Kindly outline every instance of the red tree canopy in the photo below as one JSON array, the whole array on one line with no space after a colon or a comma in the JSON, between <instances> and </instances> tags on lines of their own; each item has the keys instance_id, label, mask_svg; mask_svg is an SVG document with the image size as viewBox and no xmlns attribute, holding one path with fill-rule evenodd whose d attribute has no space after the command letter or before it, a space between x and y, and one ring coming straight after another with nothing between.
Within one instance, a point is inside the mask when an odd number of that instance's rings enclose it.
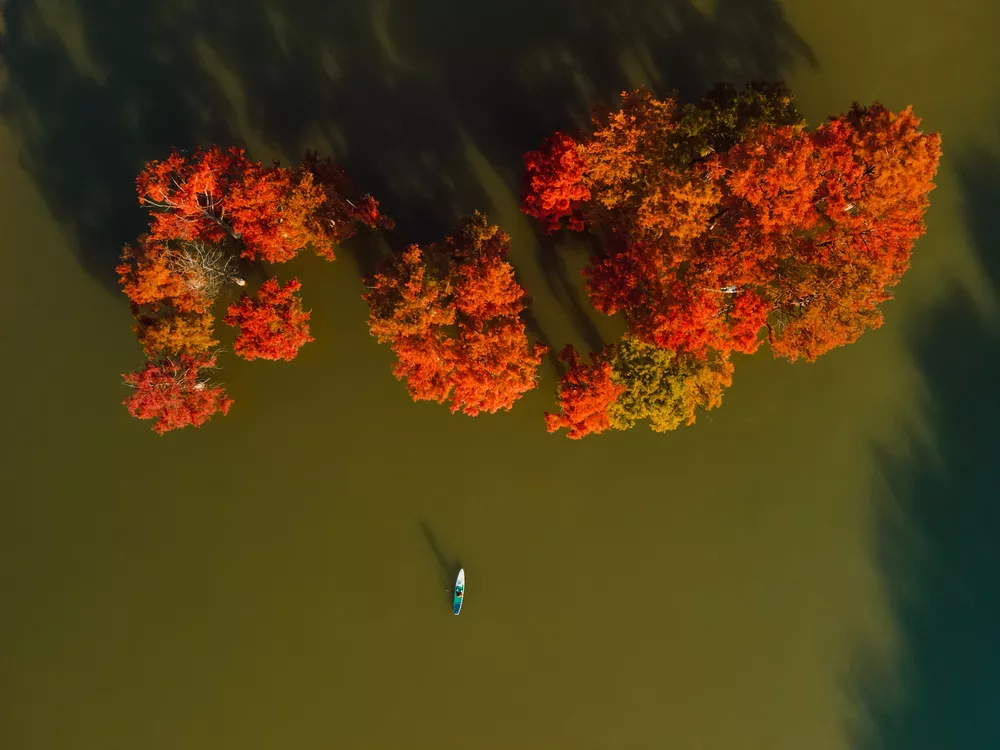
<instances>
[{"instance_id":1,"label":"red tree canopy","mask_svg":"<svg viewBox=\"0 0 1000 750\"><path fill-rule=\"evenodd\" d=\"M579 439L589 434L602 432L611 426L610 408L624 391L624 387L613 382L611 363L592 353L592 366L582 363L574 347L569 345L560 354L560 359L569 364L569 369L560 381L558 394L560 413L554 414L546 413L545 417L548 431L553 432L563 428L568 428L567 436L572 439Z\"/></svg>"},{"instance_id":2,"label":"red tree canopy","mask_svg":"<svg viewBox=\"0 0 1000 750\"><path fill-rule=\"evenodd\" d=\"M314 340L309 334L310 313L303 310L301 298L297 295L302 285L294 278L282 287L276 279L269 279L261 286L256 299L245 295L240 302L229 306L225 320L226 324L240 327L240 333L234 343L234 352L245 359L293 360L303 344Z\"/></svg>"},{"instance_id":3,"label":"red tree canopy","mask_svg":"<svg viewBox=\"0 0 1000 750\"><path fill-rule=\"evenodd\" d=\"M231 238L240 243L240 255L272 262L286 262L310 245L320 256L333 260L335 245L352 236L358 223L384 226L392 223L380 215L375 201L368 195L353 202L342 193L348 186L344 173L329 160L310 153L297 170L250 161L243 150L234 147L224 151L215 146L186 156L174 152L167 160L150 162L137 179L139 201L152 210L151 237L160 240L197 240L217 244Z\"/></svg>"},{"instance_id":4,"label":"red tree canopy","mask_svg":"<svg viewBox=\"0 0 1000 750\"><path fill-rule=\"evenodd\" d=\"M537 369L548 349L541 344L529 345L524 323L516 316L504 316L485 322L460 323L455 347L452 402L451 412L460 411L473 417L481 412L494 413L501 409L508 410L525 393L536 387Z\"/></svg>"},{"instance_id":5,"label":"red tree canopy","mask_svg":"<svg viewBox=\"0 0 1000 750\"><path fill-rule=\"evenodd\" d=\"M123 375L125 384L134 389L133 393L122 402L132 416L141 419L155 419L152 429L161 435L167 431L188 426L200 426L217 412L227 413L232 403L222 387L210 384L203 374L215 366L215 357L202 355L197 357L181 356L175 359L164 359L147 362L143 370Z\"/></svg>"},{"instance_id":6,"label":"red tree canopy","mask_svg":"<svg viewBox=\"0 0 1000 750\"><path fill-rule=\"evenodd\" d=\"M547 350L543 345L530 346L520 315L526 304L526 295L514 277L513 268L505 259L510 239L478 213L464 223L455 237L428 248L411 246L383 266L366 282L370 332L382 343L390 343L397 358L394 374L405 381L413 400L451 401L451 409L474 416L481 412L508 410L519 397L536 386L536 370Z\"/></svg>"},{"instance_id":7,"label":"red tree canopy","mask_svg":"<svg viewBox=\"0 0 1000 750\"><path fill-rule=\"evenodd\" d=\"M673 99L658 100L641 91L623 95L622 109L595 120L594 132L575 139L559 133L526 158L529 185L522 207L552 230L566 219L571 229L593 228L605 242L586 270L588 291L595 306L605 313L623 312L632 335L650 344L703 357L756 350L766 328L774 355L812 360L833 347L850 342L883 320L878 308L907 267L913 243L924 230L923 216L940 156L940 137L919 131L919 121L909 108L896 115L881 105L858 107L809 133L780 86L752 86L743 92L723 87L696 105L678 106Z\"/></svg>"}]
</instances>

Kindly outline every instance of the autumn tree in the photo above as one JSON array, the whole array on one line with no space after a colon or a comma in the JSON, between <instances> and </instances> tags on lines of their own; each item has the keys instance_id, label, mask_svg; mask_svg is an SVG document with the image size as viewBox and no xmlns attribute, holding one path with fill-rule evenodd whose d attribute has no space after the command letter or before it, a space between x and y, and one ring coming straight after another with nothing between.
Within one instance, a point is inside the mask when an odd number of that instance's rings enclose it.
<instances>
[{"instance_id":1,"label":"autumn tree","mask_svg":"<svg viewBox=\"0 0 1000 750\"><path fill-rule=\"evenodd\" d=\"M147 362L142 370L124 375L124 383L134 390L123 402L131 415L137 418L154 420L153 429L159 434L188 426L201 426L217 412L227 413L232 404L222 387L211 383L205 373L215 367L215 357L202 355L195 357L184 355L177 358L166 358Z\"/></svg>"},{"instance_id":2,"label":"autumn tree","mask_svg":"<svg viewBox=\"0 0 1000 750\"><path fill-rule=\"evenodd\" d=\"M398 359L393 374L405 382L413 400L451 401L451 412L461 411L471 416L510 409L514 402L536 385L536 371L547 349L539 344L530 345L521 315L528 300L505 257L509 248L509 237L478 213L464 222L455 236L430 247L410 246L382 266L365 282L368 290L364 296L369 305L369 331L382 343L389 343Z\"/></svg>"},{"instance_id":3,"label":"autumn tree","mask_svg":"<svg viewBox=\"0 0 1000 750\"><path fill-rule=\"evenodd\" d=\"M560 413L556 414L546 413L545 417L549 433L564 428L568 429L567 436L572 439L579 439L589 434L602 432L611 426L610 409L625 389L613 381L612 365L607 358L592 354L589 366L581 360L577 351L570 344L560 354L560 359L568 365L569 369L560 381L558 394Z\"/></svg>"},{"instance_id":4,"label":"autumn tree","mask_svg":"<svg viewBox=\"0 0 1000 750\"><path fill-rule=\"evenodd\" d=\"M273 263L287 262L307 247L331 261L337 245L353 236L358 226L392 227L370 195L357 196L344 172L330 160L310 152L298 167L267 166L250 160L242 149L213 147L188 154L174 152L166 160L149 162L136 180L139 202L150 211L149 230L132 246L126 247L117 270L123 290L131 301L140 343L151 360L145 381L136 380L137 393L146 394L144 382L160 377L155 393L169 393L163 386L177 355L193 362L215 362L212 307L227 285L246 286L238 271L239 260ZM312 340L308 325L309 313L303 310L297 278L283 287L274 279L268 279L253 297L246 293L240 302L230 306L224 322L242 328L233 348L246 359L292 359L304 343ZM129 404L147 404L149 398L133 396ZM171 425L180 417L166 416L157 423ZM182 392L201 399L193 386ZM129 407L135 415L148 406Z\"/></svg>"},{"instance_id":5,"label":"autumn tree","mask_svg":"<svg viewBox=\"0 0 1000 750\"><path fill-rule=\"evenodd\" d=\"M780 84L753 84L741 91L722 85L696 104L679 104L675 98L658 99L643 90L623 94L621 108L595 117L593 131L576 137L557 133L526 157L527 188L522 208L551 231L561 227L592 232L599 243L584 273L589 296L598 311L624 316L629 335L636 341L705 361L728 362L731 352L752 353L767 339L775 356L811 360L881 324L881 307L907 268L913 244L924 231L923 217L940 156L940 136L922 132L910 108L895 114L880 104L851 110L810 131L796 111L790 93Z\"/></svg>"},{"instance_id":6,"label":"autumn tree","mask_svg":"<svg viewBox=\"0 0 1000 750\"><path fill-rule=\"evenodd\" d=\"M655 235L662 232L660 222L684 234L690 232L681 218L690 212L696 222L704 217L704 204L716 194L710 186L704 196L697 172L688 174L692 167L714 154L724 152L761 124L800 125L803 121L794 106L792 96L782 84L752 83L740 92L728 84L719 84L697 103L681 105L675 97L659 100L643 89L623 94L619 110L595 113L593 133L576 137L560 132L549 137L539 150L525 155L527 184L522 208L553 232L564 225L575 231L607 225L612 211L634 220L644 217L648 230ZM681 216L671 217L672 209L680 210Z\"/></svg>"},{"instance_id":7,"label":"autumn tree","mask_svg":"<svg viewBox=\"0 0 1000 750\"><path fill-rule=\"evenodd\" d=\"M882 105L860 106L809 131L783 85L753 84L742 91L720 85L699 103L680 105L675 98L657 99L645 91L625 93L620 109L595 117L593 131L576 136L556 134L526 157L527 188L522 208L551 231L561 227L592 232L599 243L583 275L594 307L607 314L622 313L631 339L684 358L728 364L731 352L752 353L767 339L775 356L811 360L881 324L881 308L907 268L914 242L924 231L923 217L940 156L940 136L922 132L910 108L895 114Z\"/></svg>"},{"instance_id":8,"label":"autumn tree","mask_svg":"<svg viewBox=\"0 0 1000 750\"><path fill-rule=\"evenodd\" d=\"M607 346L598 354L591 354L591 365L583 364L574 348L568 346L561 356L570 366L560 382L558 394L560 409L559 414L545 414L550 433L566 427L568 437L576 439L611 428L621 430L629 429L640 421L647 421L652 431L663 432L694 423L699 409L708 410L721 405L724 390L731 385L733 368L728 359L713 357L706 359L661 348L626 335L620 342Z\"/></svg>"},{"instance_id":9,"label":"autumn tree","mask_svg":"<svg viewBox=\"0 0 1000 750\"><path fill-rule=\"evenodd\" d=\"M302 345L314 339L308 334L310 313L303 310L301 299L298 295L301 285L297 279L292 280L282 287L275 279L269 279L260 287L256 299L244 295L240 302L229 307L225 319L227 325L239 327L241 331L233 346L236 354L248 360L259 358L271 360L282 359L288 361L294 359Z\"/></svg>"},{"instance_id":10,"label":"autumn tree","mask_svg":"<svg viewBox=\"0 0 1000 750\"><path fill-rule=\"evenodd\" d=\"M771 282L769 297L777 310L769 333L772 351L793 360L800 357L811 360L837 346L854 342L866 329L879 327L884 319L879 304L891 298L891 291L908 268L913 244L926 231L923 219L940 158L940 136L919 131L920 122L909 107L897 114L878 104L867 107L855 106L845 115L831 120L811 135L819 155L816 161L821 180L813 196L817 217L814 230L797 247L791 272Z\"/></svg>"},{"instance_id":11,"label":"autumn tree","mask_svg":"<svg viewBox=\"0 0 1000 750\"><path fill-rule=\"evenodd\" d=\"M136 329L139 341L147 357L155 358L162 354L168 356L177 354L195 356L212 350L220 343L213 338L214 318L209 312L181 312L171 311L164 315L143 315L138 318Z\"/></svg>"},{"instance_id":12,"label":"autumn tree","mask_svg":"<svg viewBox=\"0 0 1000 750\"><path fill-rule=\"evenodd\" d=\"M612 382L624 389L609 409L610 427L621 430L631 428L636 422L646 420L653 431L664 432L695 423L698 409L708 410L721 406L723 393L732 383L733 367L729 359L718 356L699 358L687 353L667 350L627 336L615 346L610 354Z\"/></svg>"},{"instance_id":13,"label":"autumn tree","mask_svg":"<svg viewBox=\"0 0 1000 750\"><path fill-rule=\"evenodd\" d=\"M182 312L203 312L209 308L214 300L208 296L210 289L204 286L191 283L191 278L177 269L174 261L176 252L168 241L156 240L145 234L135 246L126 246L122 252L121 261L117 267L120 285L136 309L148 308L155 310L166 304Z\"/></svg>"},{"instance_id":14,"label":"autumn tree","mask_svg":"<svg viewBox=\"0 0 1000 750\"><path fill-rule=\"evenodd\" d=\"M389 227L392 223L380 214L372 196L361 197L359 206L342 193L348 186L344 173L329 160L310 152L298 169L264 165L248 159L243 149L233 147L225 150L214 146L206 150L197 150L189 157L175 152L163 161L151 161L136 180L140 203L151 210L151 236L156 239L195 240L216 244L228 239L238 241L241 257L272 262L286 262L309 245L321 256L333 260L334 246L352 236L358 223Z\"/></svg>"}]
</instances>

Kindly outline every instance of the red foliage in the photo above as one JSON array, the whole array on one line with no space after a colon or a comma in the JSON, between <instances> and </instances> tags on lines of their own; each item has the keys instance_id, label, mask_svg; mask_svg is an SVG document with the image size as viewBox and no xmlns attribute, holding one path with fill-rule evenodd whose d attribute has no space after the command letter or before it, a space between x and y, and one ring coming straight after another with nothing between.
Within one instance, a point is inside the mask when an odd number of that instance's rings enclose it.
<instances>
[{"instance_id":1,"label":"red foliage","mask_svg":"<svg viewBox=\"0 0 1000 750\"><path fill-rule=\"evenodd\" d=\"M414 401L428 400L443 403L451 393L454 386L455 348L455 341L442 335L433 330L428 330L420 335L401 335L391 340L393 352L397 355L397 362L393 368L393 374L397 379L406 381L407 389Z\"/></svg>"},{"instance_id":2,"label":"red foliage","mask_svg":"<svg viewBox=\"0 0 1000 750\"><path fill-rule=\"evenodd\" d=\"M310 313L303 310L301 298L297 295L302 286L295 278L282 287L276 279L268 279L260 288L256 299L246 296L229 307L225 319L225 324L240 327L240 333L234 343L235 353L245 359L293 360L303 344L315 340L308 334Z\"/></svg>"},{"instance_id":3,"label":"red foliage","mask_svg":"<svg viewBox=\"0 0 1000 750\"><path fill-rule=\"evenodd\" d=\"M228 194L231 183L240 179L240 174L249 164L242 149L231 148L226 151L213 147L206 151L196 151L189 159L174 151L166 160L149 162L136 180L139 203L152 209L150 236L158 241L199 239L209 242L220 242L235 231L223 220L225 198Z\"/></svg>"},{"instance_id":4,"label":"red foliage","mask_svg":"<svg viewBox=\"0 0 1000 750\"><path fill-rule=\"evenodd\" d=\"M576 210L592 196L584 181L586 163L580 154L579 144L571 137L562 133L555 133L543 144L542 149L525 154L525 164L529 182L529 189L524 197L523 206L525 212L539 220L550 233L561 228L562 220L566 218L569 229L579 231L583 229L583 223Z\"/></svg>"},{"instance_id":5,"label":"red foliage","mask_svg":"<svg viewBox=\"0 0 1000 750\"><path fill-rule=\"evenodd\" d=\"M369 289L363 296L370 308L369 331L382 343L390 343L398 359L393 371L397 379L404 380L414 400L444 401L451 391L454 356L454 342L440 333L456 321L456 311L451 299L452 287L449 281L439 278L426 260L424 250L413 244L365 282Z\"/></svg>"},{"instance_id":6,"label":"red foliage","mask_svg":"<svg viewBox=\"0 0 1000 750\"><path fill-rule=\"evenodd\" d=\"M149 233L139 238L138 248L126 247L117 270L123 290L130 299L141 344L149 357L173 353L183 355L180 365L169 359L156 360L125 379L138 390L127 401L131 413L142 418L158 418L157 431L203 422L207 417L199 409L229 410L221 388L209 388L196 380L198 367L208 367L201 355L217 343L212 337L212 302L227 283L245 284L236 274L236 256L275 263L289 261L308 245L327 260L333 260L335 246L352 236L359 224L391 228L393 222L382 214L371 195L350 198L354 191L343 171L330 160L309 152L298 168L269 167L249 160L242 149L213 147L186 155L174 152L166 160L149 162L136 180L139 202L151 211ZM298 279L282 288L273 280L264 283L256 299L245 298L229 307L225 321L242 329L233 346L237 354L247 359L293 359L302 345L310 340L308 321L311 314L302 310Z\"/></svg>"},{"instance_id":7,"label":"red foliage","mask_svg":"<svg viewBox=\"0 0 1000 750\"><path fill-rule=\"evenodd\" d=\"M476 416L481 412L493 413L501 409L508 409L525 393L536 387L536 371L548 349L539 343L529 347L524 325L517 316L509 316L494 322L474 322L470 325L460 324L455 348L452 403L451 409L453 413L460 410L470 416Z\"/></svg>"},{"instance_id":8,"label":"red foliage","mask_svg":"<svg viewBox=\"0 0 1000 750\"><path fill-rule=\"evenodd\" d=\"M392 225L390 221L380 216L376 201L366 194L356 205L338 190L346 185L344 173L327 160L310 153L297 170L249 161L242 149L232 148L224 151L214 146L205 151L197 150L189 158L174 152L167 160L150 162L136 180L140 202L153 211L150 235L157 240L198 240L217 244L230 237L240 243L242 257L282 263L293 258L306 246L312 246L318 255L333 260L335 245L351 236L359 222L374 226Z\"/></svg>"},{"instance_id":9,"label":"red foliage","mask_svg":"<svg viewBox=\"0 0 1000 750\"><path fill-rule=\"evenodd\" d=\"M326 200L323 190L314 184L311 173L294 173L282 167L264 167L258 164L250 164L244 169L241 180L233 185L221 210L231 226L234 234L242 244L241 257L275 263L290 261L306 246L312 245L320 255L333 257L332 245L316 216Z\"/></svg>"},{"instance_id":10,"label":"red foliage","mask_svg":"<svg viewBox=\"0 0 1000 750\"><path fill-rule=\"evenodd\" d=\"M390 343L401 337L420 337L435 328L453 325L456 319L456 311L451 299L453 289L449 274L438 274L426 259L425 253L418 245L411 245L389 263L382 266L366 284L370 290L362 296L370 306L369 331L382 343Z\"/></svg>"},{"instance_id":11,"label":"red foliage","mask_svg":"<svg viewBox=\"0 0 1000 750\"><path fill-rule=\"evenodd\" d=\"M939 135L922 133L910 107L896 115L880 104L866 108L858 107L822 126L814 134L822 180L814 198L821 225L806 241L797 243L798 274L789 274L771 287L780 314L770 336L772 350L778 355L811 360L837 346L854 342L866 329L879 327L884 319L877 305L891 298L891 288L896 285L909 265L912 246L925 230L923 219L941 153Z\"/></svg>"},{"instance_id":12,"label":"red foliage","mask_svg":"<svg viewBox=\"0 0 1000 750\"><path fill-rule=\"evenodd\" d=\"M391 230L395 225L391 218L381 213L378 202L368 193L352 200L347 196L355 194L355 190L345 171L330 158L321 156L315 152L307 152L300 168L304 176L309 174L313 183L323 191L324 200L314 220L317 235L322 234L325 241L314 241L314 248L318 255L328 260L334 260L334 247L353 237L359 224Z\"/></svg>"},{"instance_id":13,"label":"red foliage","mask_svg":"<svg viewBox=\"0 0 1000 750\"><path fill-rule=\"evenodd\" d=\"M820 217L815 209L816 193L822 181L820 158L813 139L801 129L789 126L774 128L764 126L751 133L747 139L722 156L721 163L725 171L725 184L731 205L739 209L742 228L764 235L774 232L808 231L816 225Z\"/></svg>"},{"instance_id":14,"label":"red foliage","mask_svg":"<svg viewBox=\"0 0 1000 750\"><path fill-rule=\"evenodd\" d=\"M524 290L516 283L512 266L504 259L510 239L478 213L464 224L459 233L442 244L425 248L411 246L365 281L369 289L364 296L370 307L369 330L381 342L390 344L398 359L393 374L405 381L413 400L452 401L450 409L471 415L511 408L512 404L535 385L535 373L547 349L540 345L530 346L520 315L526 303Z\"/></svg>"},{"instance_id":15,"label":"red foliage","mask_svg":"<svg viewBox=\"0 0 1000 750\"><path fill-rule=\"evenodd\" d=\"M156 420L152 429L161 435L167 431L188 426L200 426L217 412L227 413L232 403L221 386L210 385L203 377L202 372L215 366L215 358L207 355L196 357L182 356L176 359L164 359L147 362L143 370L124 375L124 382L135 391L122 402L134 418Z\"/></svg>"},{"instance_id":16,"label":"red foliage","mask_svg":"<svg viewBox=\"0 0 1000 750\"><path fill-rule=\"evenodd\" d=\"M602 432L610 427L609 408L626 389L612 381L612 365L597 355L591 354L592 365L582 364L574 347L570 344L560 354L560 359L569 364L569 370L560 381L559 390L560 414L545 413L548 432L554 432L562 428L568 428L567 438L575 439Z\"/></svg>"},{"instance_id":17,"label":"red foliage","mask_svg":"<svg viewBox=\"0 0 1000 750\"><path fill-rule=\"evenodd\" d=\"M728 135L721 131L727 120L637 92L624 95L621 109L596 122L594 132L578 140L557 133L540 151L528 154L529 183L523 209L551 228L571 214L577 229L585 221L596 228L606 244L584 272L594 307L608 314L623 312L631 334L646 342L703 357L711 353L754 352L765 328L775 356L812 359L882 323L879 306L907 268L913 243L924 230L923 216L940 156L940 137L922 132L910 109L894 114L881 105L854 109L811 132L791 123L787 99L774 99L773 120L751 118ZM755 93L744 101L763 102Z\"/></svg>"}]
</instances>

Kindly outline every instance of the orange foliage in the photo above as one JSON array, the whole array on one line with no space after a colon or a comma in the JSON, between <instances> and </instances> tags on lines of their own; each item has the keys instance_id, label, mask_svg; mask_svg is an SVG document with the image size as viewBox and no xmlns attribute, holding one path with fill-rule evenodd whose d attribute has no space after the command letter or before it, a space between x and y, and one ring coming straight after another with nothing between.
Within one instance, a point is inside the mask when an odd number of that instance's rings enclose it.
<instances>
[{"instance_id":1,"label":"orange foliage","mask_svg":"<svg viewBox=\"0 0 1000 750\"><path fill-rule=\"evenodd\" d=\"M452 301L452 283L446 278L440 278L425 260L424 250L413 244L365 282L370 290L363 295L370 308L368 323L371 334L381 343L390 343L398 359L393 372L398 379L405 380L413 400L431 400L440 403L446 400L452 388L453 355L454 342L440 333L456 321L456 311Z\"/></svg>"},{"instance_id":2,"label":"orange foliage","mask_svg":"<svg viewBox=\"0 0 1000 750\"><path fill-rule=\"evenodd\" d=\"M139 341L148 357L154 358L159 354L180 354L192 356L211 350L218 345L218 341L212 338L214 318L209 312L172 314L164 317L142 316L138 318L136 329Z\"/></svg>"},{"instance_id":3,"label":"orange foliage","mask_svg":"<svg viewBox=\"0 0 1000 750\"><path fill-rule=\"evenodd\" d=\"M772 351L791 360L801 357L810 361L837 346L852 343L867 329L879 327L884 319L877 305L891 298L891 288L897 284L909 265L912 246L925 230L923 218L941 154L940 135L922 133L910 107L896 115L880 104L865 108L855 105L850 112L820 127L814 135L823 181L816 193L816 209L821 227L796 245L798 268L772 285L772 295L778 310L770 335Z\"/></svg>"},{"instance_id":4,"label":"orange foliage","mask_svg":"<svg viewBox=\"0 0 1000 750\"><path fill-rule=\"evenodd\" d=\"M761 233L807 231L817 224L819 216L815 209L816 193L822 180L820 172L821 165L813 139L801 129L789 126L774 128L764 126L751 133L747 139L722 156L721 161L726 174L725 183L731 202L739 207L742 221L756 224L753 228Z\"/></svg>"},{"instance_id":5,"label":"orange foliage","mask_svg":"<svg viewBox=\"0 0 1000 750\"><path fill-rule=\"evenodd\" d=\"M117 270L123 290L130 299L140 341L148 357L175 354L185 357L204 357L218 342L212 338L213 318L209 311L220 290L229 283L246 285L237 275L237 257L278 263L290 260L308 245L327 260L333 260L335 247L353 235L359 224L392 228L391 220L381 215L378 205L370 195L350 199L353 189L343 171L330 160L309 152L298 169L268 166L249 160L242 149L213 147L186 155L174 152L166 160L149 162L136 180L139 203L151 210L149 232L141 237L137 248L125 247ZM297 279L282 288L273 280L264 283L256 300L245 297L229 308L225 321L242 329L233 346L237 354L247 359L292 359L309 340L309 312L303 312ZM185 383L191 372L196 372L202 359L181 366L168 359L151 362L144 371L130 375L127 381L138 389L128 402L132 414L147 419L159 414L158 430L204 422L200 409L228 410L228 403L219 390ZM215 401L206 401L201 394L215 394Z\"/></svg>"},{"instance_id":6,"label":"orange foliage","mask_svg":"<svg viewBox=\"0 0 1000 750\"><path fill-rule=\"evenodd\" d=\"M139 245L135 248L127 246L122 251L121 262L116 268L123 291L135 306L149 306L155 309L167 303L182 312L204 312L212 301L187 279L170 267L170 249L166 241L154 240L147 236L139 238Z\"/></svg>"},{"instance_id":7,"label":"orange foliage","mask_svg":"<svg viewBox=\"0 0 1000 750\"><path fill-rule=\"evenodd\" d=\"M536 372L548 348L539 344L529 345L524 325L518 316L514 315L491 320L471 319L469 324L461 323L455 345L452 404L452 412L460 410L471 417L483 412L493 413L501 409L509 410L514 402L527 392L536 387Z\"/></svg>"},{"instance_id":8,"label":"orange foliage","mask_svg":"<svg viewBox=\"0 0 1000 750\"><path fill-rule=\"evenodd\" d=\"M214 146L205 151L197 150L189 158L174 152L167 160L150 162L136 180L140 202L153 212L151 235L160 240L199 240L217 244L229 237L240 242L242 256L273 262L286 262L311 245L320 256L333 260L335 244L351 237L358 222L373 226L392 224L379 215L377 204L369 195L361 199L359 207L337 190L346 186L346 177L329 161L309 153L301 167L294 170L275 165L268 167L248 159L243 150L235 147L224 151Z\"/></svg>"},{"instance_id":9,"label":"orange foliage","mask_svg":"<svg viewBox=\"0 0 1000 750\"><path fill-rule=\"evenodd\" d=\"M251 259L258 258L271 263L281 263L293 259L301 249L311 245L332 258L330 243L315 218L325 199L322 189L314 184L311 173L294 174L288 169L250 164L244 169L241 180L232 185L224 206L220 209L242 245L241 256Z\"/></svg>"},{"instance_id":10,"label":"orange foliage","mask_svg":"<svg viewBox=\"0 0 1000 750\"><path fill-rule=\"evenodd\" d=\"M530 181L523 208L550 226L571 211L578 229L586 223L597 230L605 245L585 271L588 291L596 308L608 314L623 312L630 332L647 343L700 356L756 351L765 328L775 356L812 359L882 323L879 308L908 266L912 245L924 230L923 216L940 156L940 137L922 132L910 108L896 115L881 105L858 107L809 133L798 119L783 89L763 87L739 95L723 92L730 103L677 107L672 99L658 100L643 91L623 94L621 109L595 122L594 132L577 140L559 134L539 153L528 155ZM560 203L551 198L563 184L575 186L574 201ZM572 142L572 159L554 158Z\"/></svg>"},{"instance_id":11,"label":"orange foliage","mask_svg":"<svg viewBox=\"0 0 1000 750\"><path fill-rule=\"evenodd\" d=\"M397 357L394 374L404 380L414 400L452 401L450 409L471 415L511 408L514 402L535 385L535 373L547 349L540 345L530 346L520 315L525 305L525 294L514 278L513 267L504 259L510 239L478 213L463 224L459 233L438 245L422 248L412 245L366 280L370 331L381 343L389 343Z\"/></svg>"},{"instance_id":12,"label":"orange foliage","mask_svg":"<svg viewBox=\"0 0 1000 750\"><path fill-rule=\"evenodd\" d=\"M260 287L256 300L245 295L240 302L229 306L225 320L226 324L240 327L240 333L233 345L235 353L245 359L291 360L296 357L301 346L314 339L308 334L310 313L303 310L301 299L298 295L301 285L297 279L293 279L282 287L276 279L269 279Z\"/></svg>"},{"instance_id":13,"label":"orange foliage","mask_svg":"<svg viewBox=\"0 0 1000 750\"><path fill-rule=\"evenodd\" d=\"M567 438L578 439L590 434L597 434L609 428L611 424L609 410L619 396L626 391L624 387L613 382L611 363L591 353L592 364L588 366L582 363L574 347L569 345L560 354L560 359L569 364L569 369L559 383L559 414L546 413L545 418L548 431L555 432L563 427L568 429Z\"/></svg>"},{"instance_id":14,"label":"orange foliage","mask_svg":"<svg viewBox=\"0 0 1000 750\"><path fill-rule=\"evenodd\" d=\"M393 368L393 374L397 379L406 381L407 389L414 401L428 400L443 403L454 389L455 341L442 335L432 329L421 335L401 335L392 339L392 349L398 359Z\"/></svg>"},{"instance_id":15,"label":"orange foliage","mask_svg":"<svg viewBox=\"0 0 1000 750\"><path fill-rule=\"evenodd\" d=\"M426 335L432 329L453 325L456 318L456 310L451 300L453 288L449 273L439 275L425 259L425 252L418 245L411 245L390 263L382 266L366 284L369 289L363 296L371 308L368 323L371 334L381 343L391 343L399 337Z\"/></svg>"}]
</instances>

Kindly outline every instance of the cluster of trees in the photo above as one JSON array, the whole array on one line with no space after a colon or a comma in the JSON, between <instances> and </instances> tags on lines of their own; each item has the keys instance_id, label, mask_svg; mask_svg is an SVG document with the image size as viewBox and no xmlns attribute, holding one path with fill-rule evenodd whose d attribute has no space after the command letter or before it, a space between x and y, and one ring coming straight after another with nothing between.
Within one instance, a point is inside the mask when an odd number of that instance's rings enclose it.
<instances>
[{"instance_id":1,"label":"cluster of trees","mask_svg":"<svg viewBox=\"0 0 1000 750\"><path fill-rule=\"evenodd\" d=\"M232 403L223 386L209 380L218 358L213 308L227 285L248 286L239 273L239 265L288 262L307 246L332 261L336 245L353 235L359 225L391 226L370 195L350 201L351 187L342 169L311 152L296 169L253 163L241 149L212 148L187 155L173 153L167 160L149 162L137 179L139 203L151 212L148 230L134 245L125 247L117 270L121 287L130 300L139 341L148 359L143 369L123 376L132 391L123 403L134 417L154 420L153 429L159 433L189 425L200 426L217 412L227 413ZM282 284L268 277L253 296L246 293L226 310L225 324L240 328L232 349L244 359L291 360L311 338L297 278Z\"/></svg>"},{"instance_id":2,"label":"cluster of trees","mask_svg":"<svg viewBox=\"0 0 1000 750\"><path fill-rule=\"evenodd\" d=\"M527 179L522 208L548 231L587 232L594 249L585 273L587 291L597 311L624 316L626 334L585 361L571 345L560 353L567 367L558 387L559 412L545 415L549 431L566 428L571 439L644 421L656 432L695 422L697 410L717 407L733 379L733 353L754 353L766 339L774 356L810 361L882 324L881 305L907 269L913 244L924 231L923 219L940 156L940 137L922 132L910 108L895 114L880 104L853 108L810 131L782 84L752 84L741 90L720 84L696 104L656 98L644 89L623 94L620 108L597 114L588 133L555 133L525 158ZM132 302L140 341L150 359L144 370L125 377L134 392L125 402L133 416L156 419L156 431L200 423L232 403L204 374L216 364L212 303L228 283L244 285L236 271L239 259L281 264L308 246L326 258L361 225L390 227L370 195L352 202L346 177L329 161L311 154L294 170L251 163L240 149L212 149L149 164L138 180L140 202L151 210L150 231L122 255L121 282ZM477 212L441 243L403 248L365 280L370 332L396 354L395 373L415 400L433 400L469 415L508 409L534 385L546 347L529 342L522 317L529 300L506 259L510 238ZM311 337L295 279L283 285L269 278L256 294L229 306L224 322L241 329L233 349L241 357L290 360Z\"/></svg>"},{"instance_id":3,"label":"cluster of trees","mask_svg":"<svg viewBox=\"0 0 1000 750\"><path fill-rule=\"evenodd\" d=\"M623 340L593 355L588 367L571 348L562 354L570 366L559 387L560 413L547 416L550 432L565 427L573 439L610 428L625 429L644 417L656 431L695 421L696 409L716 407L732 378L731 354L756 352L766 338L775 357L812 360L882 324L882 304L908 267L913 243L924 231L923 217L940 156L940 136L923 133L910 108L896 114L881 105L859 106L809 131L783 85L752 85L741 91L721 84L695 105L657 99L644 90L623 94L621 108L595 117L593 131L575 137L558 132L526 157L528 184L522 208L552 232L561 228L592 233L597 247L585 272L588 295L599 312L623 315L628 328Z\"/></svg>"}]
</instances>

